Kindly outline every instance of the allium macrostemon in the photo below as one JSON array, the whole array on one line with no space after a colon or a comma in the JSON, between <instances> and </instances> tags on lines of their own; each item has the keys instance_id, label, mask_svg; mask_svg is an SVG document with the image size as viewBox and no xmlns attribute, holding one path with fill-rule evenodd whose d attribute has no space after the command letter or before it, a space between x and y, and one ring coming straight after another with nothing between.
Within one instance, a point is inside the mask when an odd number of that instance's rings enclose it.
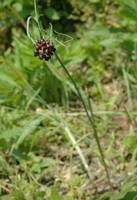
<instances>
[{"instance_id":1,"label":"allium macrostemon","mask_svg":"<svg viewBox=\"0 0 137 200\"><path fill-rule=\"evenodd\" d=\"M48 40L41 39L37 41L34 47L35 48L34 52L34 56L39 56L39 59L43 60L41 59L43 59L47 61L48 61L56 50L53 43Z\"/></svg>"}]
</instances>

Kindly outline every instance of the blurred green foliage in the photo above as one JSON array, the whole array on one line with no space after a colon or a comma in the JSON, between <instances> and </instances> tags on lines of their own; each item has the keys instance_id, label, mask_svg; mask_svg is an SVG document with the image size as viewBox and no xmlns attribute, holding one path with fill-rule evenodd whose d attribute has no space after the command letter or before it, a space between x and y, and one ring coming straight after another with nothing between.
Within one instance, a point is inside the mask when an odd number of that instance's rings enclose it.
<instances>
[{"instance_id":1,"label":"blurred green foliage","mask_svg":"<svg viewBox=\"0 0 137 200\"><path fill-rule=\"evenodd\" d=\"M117 170L113 175L123 169L125 182L117 186L119 191L115 195L110 192L106 192L94 194L85 193L85 187L87 179L82 175L84 171L82 167L75 172L76 174L67 180L68 172L64 175L65 178L60 177L56 168L60 165L64 165L64 168L70 165L70 152L66 155L63 154L66 149L71 149L71 145L64 134L65 130L59 126L64 119L74 132L74 135L79 142L84 133L85 139L81 146L87 154L87 158L89 157L88 152L90 152L94 158L94 153L98 154L96 149L92 152L88 149L93 145L92 150L95 147L92 139L85 136L91 131L85 121L85 118L80 119L79 114L77 118L77 122L75 118L68 119L61 114L67 110L71 112L71 109L77 109L79 102L76 101L75 94L76 92L55 58L48 62L41 61L33 56L33 46L26 35L26 18L31 15L34 16L33 1L21 0L16 1L12 0L1 0L0 5L0 110L0 195L2 200L14 199L23 200L43 199L52 200L74 199L115 200L130 200L135 199L137 195L136 191L133 191L137 184L135 177L137 173L136 166L137 149L136 127L134 129L135 133L130 133L125 137L125 132L120 138L120 146L118 151L113 147L117 145L115 138L115 132L121 128L117 127L117 122L111 117L97 117L96 120L99 124L98 129L104 136L103 141L108 137L109 149L104 144L104 150L108 156L107 160L119 157L118 162L121 162ZM73 41L65 43L66 48L59 43L64 43L67 39L64 35L53 33L57 40L54 40L57 50L73 77L81 91L85 90L92 99L94 107L98 107L107 111L112 111L115 115L115 110L126 104L128 99L123 79L122 68L125 67L132 99L136 102L137 72L137 0L86 0L62 0L58 1L54 0L38 0L38 10L39 14L44 14L40 17L42 26L47 32L46 38L48 38L50 21L56 31L73 36ZM113 93L115 80L122 85L117 94ZM31 31L32 35L35 40L37 26L33 25ZM128 172L126 167L128 161L132 171L130 177L127 176ZM47 109L48 104L51 104L55 110ZM95 172L95 179L99 179L98 172ZM62 195L56 189L63 190ZM57 155L58 151L64 155ZM56 111L61 115L56 116ZM136 111L136 103L133 109ZM76 168L79 164L75 162Z\"/></svg>"}]
</instances>

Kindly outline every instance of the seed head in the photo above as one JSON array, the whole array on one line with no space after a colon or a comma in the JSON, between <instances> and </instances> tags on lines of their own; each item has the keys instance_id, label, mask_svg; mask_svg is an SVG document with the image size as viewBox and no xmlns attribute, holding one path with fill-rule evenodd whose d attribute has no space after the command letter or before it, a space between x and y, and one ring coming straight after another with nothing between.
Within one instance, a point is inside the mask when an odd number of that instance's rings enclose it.
<instances>
[{"instance_id":1,"label":"seed head","mask_svg":"<svg viewBox=\"0 0 137 200\"><path fill-rule=\"evenodd\" d=\"M56 50L53 43L48 40L41 39L37 41L34 47L34 56L39 56L39 59L43 60L41 59L43 59L47 61L48 61Z\"/></svg>"}]
</instances>

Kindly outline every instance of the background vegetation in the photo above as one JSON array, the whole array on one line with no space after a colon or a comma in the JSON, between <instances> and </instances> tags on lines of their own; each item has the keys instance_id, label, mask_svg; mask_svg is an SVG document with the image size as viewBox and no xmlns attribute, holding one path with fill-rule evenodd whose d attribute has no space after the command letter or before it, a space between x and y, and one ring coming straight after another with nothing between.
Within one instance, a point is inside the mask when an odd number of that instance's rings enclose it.
<instances>
[{"instance_id":1,"label":"background vegetation","mask_svg":"<svg viewBox=\"0 0 137 200\"><path fill-rule=\"evenodd\" d=\"M2 200L105 200L131 200L137 198L137 167L137 137L136 133L137 121L137 91L137 0L131 0L37 0L39 14L43 14L40 18L43 28L46 32L45 39L49 39L49 23L52 23L54 30L54 42L58 52L65 65L73 77L83 95L91 98L95 117L96 126L105 157L111 181L111 187L108 183L97 146L94 139L93 131L90 126L86 117L82 106L76 95L76 91L64 72L59 63L53 55L50 62L44 62L33 56L33 46L26 34L26 18L31 15L34 16L34 11L33 0L0 0L0 36L0 195ZM37 40L38 38L37 27L32 23L31 31L32 37ZM68 39L65 35L59 34L57 32L66 34L72 36L73 40L66 43ZM89 168L88 174L85 168L86 163ZM65 48L62 44L66 44Z\"/></svg>"}]
</instances>

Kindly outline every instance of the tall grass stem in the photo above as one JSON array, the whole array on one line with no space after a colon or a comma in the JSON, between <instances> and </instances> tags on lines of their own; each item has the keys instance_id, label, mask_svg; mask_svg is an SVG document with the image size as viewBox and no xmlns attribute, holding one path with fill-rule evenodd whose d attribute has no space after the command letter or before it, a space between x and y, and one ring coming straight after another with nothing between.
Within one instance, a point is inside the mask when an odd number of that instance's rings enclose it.
<instances>
[{"instance_id":1,"label":"tall grass stem","mask_svg":"<svg viewBox=\"0 0 137 200\"><path fill-rule=\"evenodd\" d=\"M90 123L92 127L94 132L94 136L99 150L101 156L102 162L104 166L106 174L107 179L110 186L112 187L109 175L107 166L105 161L105 157L100 143L98 135L96 128L94 119L94 115L92 111L91 102L90 105L90 115L89 113L85 102L82 96L80 91L72 77L62 61L56 52L55 51L55 55L60 64L63 68L66 73L74 86L77 92L77 94L79 98L82 103L87 116Z\"/></svg>"}]
</instances>

